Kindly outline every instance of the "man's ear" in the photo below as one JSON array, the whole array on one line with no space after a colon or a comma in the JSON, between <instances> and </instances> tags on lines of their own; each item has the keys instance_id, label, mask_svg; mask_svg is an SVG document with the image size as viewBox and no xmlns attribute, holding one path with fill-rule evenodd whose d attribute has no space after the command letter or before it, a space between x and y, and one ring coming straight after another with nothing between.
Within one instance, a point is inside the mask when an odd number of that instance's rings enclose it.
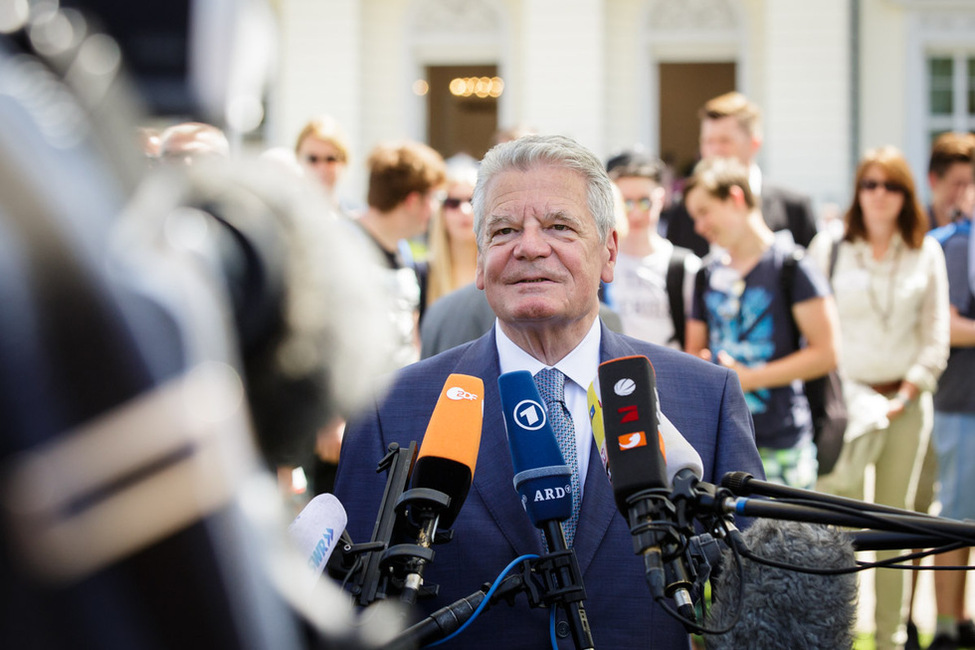
<instances>
[{"instance_id":1,"label":"man's ear","mask_svg":"<svg viewBox=\"0 0 975 650\"><path fill-rule=\"evenodd\" d=\"M476 266L475 275L475 283L476 287L480 290L484 290L485 286L484 280L483 263L483 255L478 255Z\"/></svg>"},{"instance_id":2,"label":"man's ear","mask_svg":"<svg viewBox=\"0 0 975 650\"><path fill-rule=\"evenodd\" d=\"M600 279L604 282L609 283L613 281L616 263L618 258L619 246L618 233L615 227L610 233L604 249L608 252L608 256L601 271Z\"/></svg>"},{"instance_id":3,"label":"man's ear","mask_svg":"<svg viewBox=\"0 0 975 650\"><path fill-rule=\"evenodd\" d=\"M732 185L729 189L729 198L733 201L735 206L740 207L744 207L746 203L743 189L736 185Z\"/></svg>"},{"instance_id":4,"label":"man's ear","mask_svg":"<svg viewBox=\"0 0 975 650\"><path fill-rule=\"evenodd\" d=\"M403 206L409 209L415 208L418 203L423 199L423 195L418 191L411 191L405 198L403 202Z\"/></svg>"},{"instance_id":5,"label":"man's ear","mask_svg":"<svg viewBox=\"0 0 975 650\"><path fill-rule=\"evenodd\" d=\"M759 135L752 135L750 139L750 145L751 155L752 161L754 161L763 143L762 137Z\"/></svg>"}]
</instances>

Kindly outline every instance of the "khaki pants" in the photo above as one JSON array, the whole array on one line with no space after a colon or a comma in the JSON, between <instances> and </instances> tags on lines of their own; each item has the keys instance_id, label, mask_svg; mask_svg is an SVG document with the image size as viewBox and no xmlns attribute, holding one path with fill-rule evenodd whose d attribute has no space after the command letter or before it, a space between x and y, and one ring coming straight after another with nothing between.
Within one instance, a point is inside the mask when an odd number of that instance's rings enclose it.
<instances>
[{"instance_id":1,"label":"khaki pants","mask_svg":"<svg viewBox=\"0 0 975 650\"><path fill-rule=\"evenodd\" d=\"M933 405L930 393L922 393L917 401L908 407L887 429L873 431L846 443L833 471L827 476L821 477L817 483L817 490L862 501L864 496L864 470L872 463L875 467L874 498L875 503L913 510L915 495L931 433L933 416ZM900 647L907 613L906 586L910 578L908 571L897 569L877 569L875 575L875 592L876 604L875 617L877 650L887 650ZM898 551L877 551L877 559L882 560L902 554Z\"/></svg>"}]
</instances>

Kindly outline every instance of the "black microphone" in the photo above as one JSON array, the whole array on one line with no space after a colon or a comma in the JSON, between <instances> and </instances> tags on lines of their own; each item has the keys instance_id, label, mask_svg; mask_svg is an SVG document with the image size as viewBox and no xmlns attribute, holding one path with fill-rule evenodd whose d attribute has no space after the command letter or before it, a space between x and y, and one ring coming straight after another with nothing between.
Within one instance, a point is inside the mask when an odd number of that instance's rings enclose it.
<instances>
[{"instance_id":1,"label":"black microphone","mask_svg":"<svg viewBox=\"0 0 975 650\"><path fill-rule=\"evenodd\" d=\"M598 369L607 460L617 506L630 525L635 554L643 555L648 585L655 600L673 597L681 616L691 622L696 619L690 589L693 585L683 557L687 537L678 529L677 511L669 498L670 491L663 439L658 432L658 406L654 370L646 356L630 356L603 362Z\"/></svg>"},{"instance_id":2,"label":"black microphone","mask_svg":"<svg viewBox=\"0 0 975 650\"><path fill-rule=\"evenodd\" d=\"M725 628L738 619L727 633L709 636L707 647L712 650L729 650L743 648L758 650L779 650L783 648L852 648L856 616L857 580L855 574L821 575L768 566L754 560L740 557L742 576L730 568L735 562L731 550L725 550L720 574L712 578L713 605L709 617L710 627ZM752 556L773 559L779 562L820 569L841 569L855 566L854 549L847 536L834 527L789 521L758 520L741 535Z\"/></svg>"},{"instance_id":3,"label":"black microphone","mask_svg":"<svg viewBox=\"0 0 975 650\"><path fill-rule=\"evenodd\" d=\"M577 647L593 648L592 636L585 610L582 602L586 596L574 550L568 549L561 522L572 516L571 470L565 463L532 375L527 371L514 371L500 375L498 382L505 424L514 470L514 485L533 524L544 532L548 550L554 554L564 554L568 564L558 566L556 576L566 600L564 607Z\"/></svg>"}]
</instances>

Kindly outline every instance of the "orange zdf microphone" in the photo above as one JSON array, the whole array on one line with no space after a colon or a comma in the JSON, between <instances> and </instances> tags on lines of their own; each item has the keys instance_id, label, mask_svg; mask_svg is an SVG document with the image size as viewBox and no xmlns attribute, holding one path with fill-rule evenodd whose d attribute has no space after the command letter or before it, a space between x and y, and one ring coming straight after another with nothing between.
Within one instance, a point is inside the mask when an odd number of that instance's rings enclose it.
<instances>
[{"instance_id":1,"label":"orange zdf microphone","mask_svg":"<svg viewBox=\"0 0 975 650\"><path fill-rule=\"evenodd\" d=\"M451 374L447 379L430 420L413 468L412 489L405 493L400 502L407 507L410 521L418 527L417 544L421 552L409 561L401 600L412 604L422 583L423 567L434 557L429 547L433 544L438 526L449 528L457 517L471 486L479 449L483 418L483 381L479 378L461 374Z\"/></svg>"}]
</instances>

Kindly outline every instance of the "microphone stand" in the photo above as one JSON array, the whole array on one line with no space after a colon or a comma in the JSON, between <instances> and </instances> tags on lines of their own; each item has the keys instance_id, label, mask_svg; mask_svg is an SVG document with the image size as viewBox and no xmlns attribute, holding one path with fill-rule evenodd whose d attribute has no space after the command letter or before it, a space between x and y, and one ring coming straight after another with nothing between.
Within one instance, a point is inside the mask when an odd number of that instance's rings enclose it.
<instances>
[{"instance_id":1,"label":"microphone stand","mask_svg":"<svg viewBox=\"0 0 975 650\"><path fill-rule=\"evenodd\" d=\"M418 597L437 594L437 585L422 585L422 576L425 566L433 560L434 552L429 546L451 540L453 530L437 530L440 513L449 506L450 497L442 492L427 488L407 489L417 453L417 443L411 442L405 449L394 442L389 446L387 455L380 461L376 471L388 471L385 490L370 542L357 544L345 543L329 561L330 571L335 578L343 577L339 573L355 572L350 589L360 607L398 592L401 600L409 605L413 605ZM417 543L394 543L394 540L415 538Z\"/></svg>"},{"instance_id":2,"label":"microphone stand","mask_svg":"<svg viewBox=\"0 0 975 650\"><path fill-rule=\"evenodd\" d=\"M389 644L383 650L413 650L444 638L460 629L480 606L484 612L503 598L512 607L518 593L525 593L530 607L549 607L557 604L566 611L575 646L579 650L594 650L594 644L582 600L586 597L580 571L574 550L566 547L563 531L558 521L546 522L545 534L549 540L561 539L563 548L535 558L521 560L518 572L509 574L492 590L492 585L487 583L478 591L438 610L405 630Z\"/></svg>"},{"instance_id":3,"label":"microphone stand","mask_svg":"<svg viewBox=\"0 0 975 650\"><path fill-rule=\"evenodd\" d=\"M745 472L729 472L724 475L721 485L735 495L748 497L753 495L818 503L853 509L864 512L875 512L929 518L933 520L939 519L934 516L875 503L870 503L849 498L782 485L756 479L752 475Z\"/></svg>"},{"instance_id":4,"label":"microphone stand","mask_svg":"<svg viewBox=\"0 0 975 650\"><path fill-rule=\"evenodd\" d=\"M575 551L567 547L563 528L559 520L548 520L543 523L545 535L550 552L536 560L535 572L541 576L545 586L544 596L542 602L547 605L557 604L565 611L570 629L576 648L580 650L593 650L594 643L585 609L582 601L587 597Z\"/></svg>"},{"instance_id":5,"label":"microphone stand","mask_svg":"<svg viewBox=\"0 0 975 650\"><path fill-rule=\"evenodd\" d=\"M629 525L635 553L644 558L647 583L655 600L662 603L667 596L674 599L682 624L696 624L696 616L690 591L694 583L688 571L686 562L681 561L688 546L688 540L692 533L689 523L684 521L683 513L679 513L667 490L656 488L638 492L627 498Z\"/></svg>"},{"instance_id":6,"label":"microphone stand","mask_svg":"<svg viewBox=\"0 0 975 650\"><path fill-rule=\"evenodd\" d=\"M721 487L701 482L695 477L675 477L675 493L680 492L680 498L687 500L695 514L701 519L718 517L729 514L868 529L850 533L858 550L890 550L908 548L926 548L938 545L952 544L975 545L975 522L954 520L857 500L788 487L757 480L745 473L726 474ZM781 500L767 497L755 498L733 496L732 491L748 494L756 493L782 497Z\"/></svg>"}]
</instances>

